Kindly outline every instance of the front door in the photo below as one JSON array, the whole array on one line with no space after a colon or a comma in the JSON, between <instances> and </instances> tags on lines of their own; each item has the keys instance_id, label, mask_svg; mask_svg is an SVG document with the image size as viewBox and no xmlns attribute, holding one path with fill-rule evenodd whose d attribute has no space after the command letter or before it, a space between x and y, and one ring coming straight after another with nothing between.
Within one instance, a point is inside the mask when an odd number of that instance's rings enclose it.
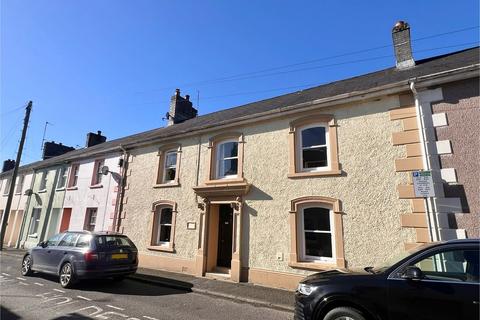
<instances>
[{"instance_id":1,"label":"front door","mask_svg":"<svg viewBox=\"0 0 480 320\"><path fill-rule=\"evenodd\" d=\"M217 264L217 266L222 267L231 268L232 250L233 221L233 210L230 205L226 204L221 204L219 207L218 239Z\"/></svg>"}]
</instances>

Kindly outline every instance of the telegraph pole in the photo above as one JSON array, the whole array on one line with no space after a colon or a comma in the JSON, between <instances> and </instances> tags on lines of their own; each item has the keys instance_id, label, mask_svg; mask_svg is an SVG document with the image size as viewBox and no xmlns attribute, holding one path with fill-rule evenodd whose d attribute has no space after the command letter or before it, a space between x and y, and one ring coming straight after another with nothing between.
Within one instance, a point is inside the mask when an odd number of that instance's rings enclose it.
<instances>
[{"instance_id":1,"label":"telegraph pole","mask_svg":"<svg viewBox=\"0 0 480 320\"><path fill-rule=\"evenodd\" d=\"M0 251L3 250L3 246L5 233L8 221L10 211L14 193L16 179L23 149L30 116L31 111L32 107L32 101L29 101L26 108L26 112L24 120L24 124L21 138L18 150L15 164L13 172L11 179L10 187L7 201L4 213L2 219L1 223L0 236Z\"/></svg>"}]
</instances>

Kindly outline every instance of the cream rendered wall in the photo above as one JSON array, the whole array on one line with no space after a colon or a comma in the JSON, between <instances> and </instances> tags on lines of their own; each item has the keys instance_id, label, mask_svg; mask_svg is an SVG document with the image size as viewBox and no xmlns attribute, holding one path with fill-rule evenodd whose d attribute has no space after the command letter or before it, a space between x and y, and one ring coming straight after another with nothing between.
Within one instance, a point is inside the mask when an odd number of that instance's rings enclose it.
<instances>
[{"instance_id":1,"label":"cream rendered wall","mask_svg":"<svg viewBox=\"0 0 480 320\"><path fill-rule=\"evenodd\" d=\"M115 207L116 191L118 184L111 173L103 176L102 179L101 187L91 188L91 184L95 161L96 159L89 159L75 163L79 165L78 180L76 188L67 188L63 208L72 208L69 230L83 230L86 212L87 208L97 208L97 215L95 231L107 231L112 224L113 220L113 215ZM118 165L120 155L108 155L105 159L104 165L109 167L109 171L118 175L121 169Z\"/></svg>"},{"instance_id":2,"label":"cream rendered wall","mask_svg":"<svg viewBox=\"0 0 480 320\"><path fill-rule=\"evenodd\" d=\"M396 188L398 184L407 182L407 175L395 174L394 159L404 157L404 149L392 146L391 133L402 129L400 123L390 121L388 110L399 105L398 97L390 97L380 100L319 110L319 113L334 114L338 127L339 160L344 174L338 177L323 177L296 179L287 178L289 163L289 122L303 115L300 113L287 119L274 120L231 130L244 133L244 176L253 187L245 198L243 221L242 250L242 267L246 267L304 274L308 271L290 268L288 264L290 241L289 213L291 200L298 197L312 195L333 197L342 201L344 214L343 218L345 253L348 268L382 264L386 260L402 253L404 242L415 241L414 231L401 228L399 215L409 210L408 200L399 200ZM158 151L159 145L133 150L129 170L127 197L125 206L126 218L123 223L126 232L136 243L141 253L152 255L191 260L195 257L199 234L199 221L200 211L197 207L193 190L196 179L196 168L199 137L174 141L182 145L180 187L153 189L158 166ZM146 249L150 236L148 227L152 218L151 204L159 200L169 200L177 202L178 208L175 242L176 253L153 252ZM208 139L221 132L217 131L201 137L199 184L206 180L208 148ZM197 230L187 230L186 221L197 222ZM277 253L283 254L283 260L277 260Z\"/></svg>"},{"instance_id":3,"label":"cream rendered wall","mask_svg":"<svg viewBox=\"0 0 480 320\"><path fill-rule=\"evenodd\" d=\"M125 218L122 223L125 232L135 243L141 253L156 256L163 256L178 259L184 259L191 260L195 258L198 240L199 221L200 211L197 206L195 194L192 189L195 185L196 179L196 167L198 156L198 137L176 141L182 145L181 149L179 187L154 188L159 161L158 150L161 144L139 149L132 150L128 167L127 187L124 206ZM161 200L168 200L176 202L178 206L176 219L175 252L171 253L147 250L150 240L149 228L153 218L152 203ZM196 230L187 230L187 222L196 222ZM203 159L207 151L205 144L200 151Z\"/></svg>"}]
</instances>

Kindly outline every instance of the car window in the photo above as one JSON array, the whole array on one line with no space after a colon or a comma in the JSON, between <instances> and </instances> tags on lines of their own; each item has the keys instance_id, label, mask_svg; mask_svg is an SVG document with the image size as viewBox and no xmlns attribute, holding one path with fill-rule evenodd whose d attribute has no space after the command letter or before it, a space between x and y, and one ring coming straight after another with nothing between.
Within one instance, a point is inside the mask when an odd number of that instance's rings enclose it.
<instances>
[{"instance_id":1,"label":"car window","mask_svg":"<svg viewBox=\"0 0 480 320\"><path fill-rule=\"evenodd\" d=\"M59 245L58 244L58 243L64 234L62 233L61 233L52 237L46 241L46 245L50 247Z\"/></svg>"},{"instance_id":2,"label":"car window","mask_svg":"<svg viewBox=\"0 0 480 320\"><path fill-rule=\"evenodd\" d=\"M76 244L76 247L85 248L90 246L90 242L92 238L93 237L89 234L85 234L80 236Z\"/></svg>"},{"instance_id":3,"label":"car window","mask_svg":"<svg viewBox=\"0 0 480 320\"><path fill-rule=\"evenodd\" d=\"M422 270L426 279L430 280L445 281L472 282L478 283L480 278L479 265L479 251L474 249L451 249L433 254L413 264Z\"/></svg>"},{"instance_id":4,"label":"car window","mask_svg":"<svg viewBox=\"0 0 480 320\"><path fill-rule=\"evenodd\" d=\"M96 238L96 242L98 246L103 247L112 247L123 246L132 247L133 245L132 243L127 237L123 236L115 236L111 235L113 236L99 236Z\"/></svg>"},{"instance_id":5,"label":"car window","mask_svg":"<svg viewBox=\"0 0 480 320\"><path fill-rule=\"evenodd\" d=\"M62 239L58 245L59 246L75 246L76 241L79 235L74 233L67 233L65 237Z\"/></svg>"}]
</instances>

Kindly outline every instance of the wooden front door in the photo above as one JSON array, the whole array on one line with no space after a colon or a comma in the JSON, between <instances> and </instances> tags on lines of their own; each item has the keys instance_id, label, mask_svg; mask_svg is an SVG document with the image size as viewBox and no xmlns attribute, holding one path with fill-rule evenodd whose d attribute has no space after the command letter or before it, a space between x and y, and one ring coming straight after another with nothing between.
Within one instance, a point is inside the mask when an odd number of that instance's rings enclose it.
<instances>
[{"instance_id":1,"label":"wooden front door","mask_svg":"<svg viewBox=\"0 0 480 320\"><path fill-rule=\"evenodd\" d=\"M23 215L24 211L22 210L18 210L16 214L16 218L14 227L13 228L12 235L9 244L9 246L14 247L17 245L18 237L19 239L20 230L23 220Z\"/></svg>"},{"instance_id":2,"label":"wooden front door","mask_svg":"<svg viewBox=\"0 0 480 320\"><path fill-rule=\"evenodd\" d=\"M68 230L71 216L72 208L64 208L61 222L59 231L60 233Z\"/></svg>"},{"instance_id":3,"label":"wooden front door","mask_svg":"<svg viewBox=\"0 0 480 320\"><path fill-rule=\"evenodd\" d=\"M219 207L218 237L217 265L217 266L231 268L232 250L233 221L233 209L227 204L221 204Z\"/></svg>"}]
</instances>

